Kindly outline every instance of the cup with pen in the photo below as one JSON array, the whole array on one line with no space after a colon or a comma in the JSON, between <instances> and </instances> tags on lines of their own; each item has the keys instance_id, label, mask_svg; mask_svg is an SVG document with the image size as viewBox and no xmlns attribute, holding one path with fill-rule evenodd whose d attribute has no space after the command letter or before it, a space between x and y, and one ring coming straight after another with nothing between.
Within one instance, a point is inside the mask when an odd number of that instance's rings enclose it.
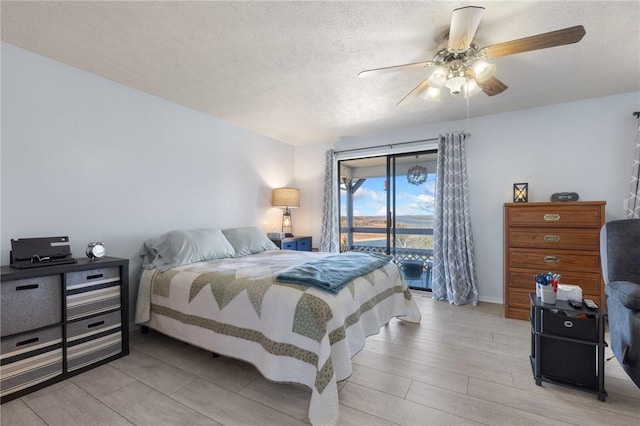
<instances>
[{"instance_id":1,"label":"cup with pen","mask_svg":"<svg viewBox=\"0 0 640 426\"><path fill-rule=\"evenodd\" d=\"M558 274L554 274L551 272L547 272L545 273L535 274L533 277L536 284L536 291L537 295L543 303L548 304L556 304L556 299L559 281L561 276Z\"/></svg>"}]
</instances>

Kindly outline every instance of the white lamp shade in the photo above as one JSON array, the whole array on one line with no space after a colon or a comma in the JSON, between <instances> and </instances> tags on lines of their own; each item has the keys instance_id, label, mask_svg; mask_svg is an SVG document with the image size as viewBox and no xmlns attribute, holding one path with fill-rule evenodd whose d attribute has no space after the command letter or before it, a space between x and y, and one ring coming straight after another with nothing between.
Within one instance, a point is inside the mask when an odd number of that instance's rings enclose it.
<instances>
[{"instance_id":1,"label":"white lamp shade","mask_svg":"<svg viewBox=\"0 0 640 426\"><path fill-rule=\"evenodd\" d=\"M481 90L480 86L478 85L476 81L470 78L469 77L463 86L463 87L465 95L465 98L472 96L480 92Z\"/></svg>"},{"instance_id":2,"label":"white lamp shade","mask_svg":"<svg viewBox=\"0 0 640 426\"><path fill-rule=\"evenodd\" d=\"M449 78L446 83L445 86L450 89L452 95L453 94L458 94L461 92L463 84L465 83L466 79L465 77L458 76L454 76L456 77Z\"/></svg>"},{"instance_id":3,"label":"white lamp shade","mask_svg":"<svg viewBox=\"0 0 640 426\"><path fill-rule=\"evenodd\" d=\"M300 196L298 188L275 188L272 193L272 207L291 208L298 208L300 205Z\"/></svg>"},{"instance_id":4,"label":"white lamp shade","mask_svg":"<svg viewBox=\"0 0 640 426\"><path fill-rule=\"evenodd\" d=\"M424 93L423 97L428 100L437 102L440 101L440 90L442 89L435 87L429 87L429 89Z\"/></svg>"},{"instance_id":5,"label":"white lamp shade","mask_svg":"<svg viewBox=\"0 0 640 426\"><path fill-rule=\"evenodd\" d=\"M428 79L429 86L435 88L440 88L444 86L447 80L447 70L442 67L437 67L432 73Z\"/></svg>"},{"instance_id":6,"label":"white lamp shade","mask_svg":"<svg viewBox=\"0 0 640 426\"><path fill-rule=\"evenodd\" d=\"M477 61L473 66L473 72L474 70L476 80L481 83L487 80L492 77L496 70L496 65L482 61Z\"/></svg>"}]
</instances>

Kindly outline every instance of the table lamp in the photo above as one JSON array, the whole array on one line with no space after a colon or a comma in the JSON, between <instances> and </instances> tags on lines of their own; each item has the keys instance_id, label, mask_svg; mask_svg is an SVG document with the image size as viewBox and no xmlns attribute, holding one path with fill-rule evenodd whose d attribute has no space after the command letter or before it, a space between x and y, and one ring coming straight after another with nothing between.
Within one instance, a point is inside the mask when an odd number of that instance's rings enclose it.
<instances>
[{"instance_id":1,"label":"table lamp","mask_svg":"<svg viewBox=\"0 0 640 426\"><path fill-rule=\"evenodd\" d=\"M298 188L277 188L272 191L272 206L276 207L283 208L282 231L286 237L292 237L293 235L292 231L293 227L292 216L290 208L298 208L300 204L300 196Z\"/></svg>"}]
</instances>

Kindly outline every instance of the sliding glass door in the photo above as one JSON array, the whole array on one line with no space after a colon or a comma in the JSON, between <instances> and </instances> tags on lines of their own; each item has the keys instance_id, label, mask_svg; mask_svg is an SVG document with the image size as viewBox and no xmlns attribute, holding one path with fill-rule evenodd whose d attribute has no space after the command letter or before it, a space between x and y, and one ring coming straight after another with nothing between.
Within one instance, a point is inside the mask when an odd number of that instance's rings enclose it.
<instances>
[{"instance_id":1,"label":"sliding glass door","mask_svg":"<svg viewBox=\"0 0 640 426\"><path fill-rule=\"evenodd\" d=\"M372 251L390 254L402 269L408 284L413 288L430 289L433 246L433 226L436 165L436 153L432 151L417 152L339 161L340 181L340 216L341 247L342 251Z\"/></svg>"}]
</instances>

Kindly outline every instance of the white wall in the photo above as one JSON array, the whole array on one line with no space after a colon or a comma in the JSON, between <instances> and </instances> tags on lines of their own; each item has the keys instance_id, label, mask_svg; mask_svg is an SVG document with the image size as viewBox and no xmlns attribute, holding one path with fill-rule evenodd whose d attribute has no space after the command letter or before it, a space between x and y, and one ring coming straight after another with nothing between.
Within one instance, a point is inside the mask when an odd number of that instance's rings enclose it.
<instances>
[{"instance_id":1,"label":"white wall","mask_svg":"<svg viewBox=\"0 0 640 426\"><path fill-rule=\"evenodd\" d=\"M103 240L110 255L132 259L131 278L136 278L138 267L137 250L145 239L175 228L257 225L266 231L280 228L281 211L270 207L270 188L294 183L301 188L301 208L293 211L296 235L312 235L317 248L320 238L325 150L335 146L339 150L434 137L443 132L468 129L466 121L408 128L388 133L293 148L206 115L3 43L2 48L2 172L0 259L7 265L11 238L69 235L74 255L82 257L87 241ZM533 201L546 201L553 191L577 191L583 200L607 200L607 220L624 217L622 202L628 186L637 122L631 113L640 109L640 92L476 118L469 123L468 161L472 214L481 300L502 302L502 204L510 200L513 182L529 182ZM135 279L131 280L131 295L135 295Z\"/></svg>"},{"instance_id":2,"label":"white wall","mask_svg":"<svg viewBox=\"0 0 640 426\"><path fill-rule=\"evenodd\" d=\"M10 239L69 235L74 256L83 257L87 242L99 240L105 243L108 255L131 259L131 301L133 306L139 268L137 253L143 241L173 229L257 225L266 231L280 226L281 210L270 207L271 188L292 183L294 151L291 146L256 134L195 111L3 43L2 47L1 246L1 264L9 264Z\"/></svg>"},{"instance_id":3,"label":"white wall","mask_svg":"<svg viewBox=\"0 0 640 426\"><path fill-rule=\"evenodd\" d=\"M487 116L461 121L415 127L366 137L343 139L334 145L337 150L357 148L430 138L442 133L469 129L471 136L467 144L467 160L471 210L480 295L481 300L503 303L503 203L511 201L513 182L529 182L530 201L548 201L551 193L565 191L578 191L581 200L606 200L606 220L624 219L623 200L628 190L631 171L631 159L635 148L637 121L631 112L640 110L640 92L626 94ZM296 147L295 156L296 167L295 174L305 198L311 200L312 211L301 205L307 232L319 239L322 214L317 202L322 203L324 152L335 144L327 143L317 145Z\"/></svg>"}]
</instances>

